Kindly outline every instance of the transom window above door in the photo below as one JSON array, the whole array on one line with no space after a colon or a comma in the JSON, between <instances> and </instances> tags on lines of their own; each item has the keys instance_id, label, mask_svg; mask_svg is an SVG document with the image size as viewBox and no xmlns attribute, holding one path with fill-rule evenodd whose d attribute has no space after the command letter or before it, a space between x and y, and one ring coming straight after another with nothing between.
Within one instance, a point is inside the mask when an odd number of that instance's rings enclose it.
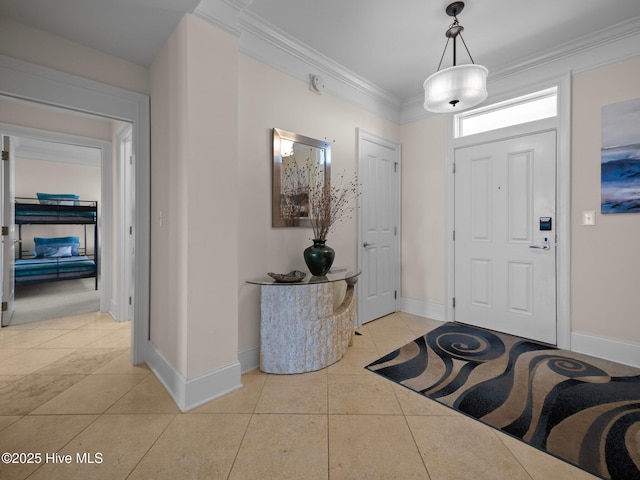
<instances>
[{"instance_id":1,"label":"transom window above door","mask_svg":"<svg viewBox=\"0 0 640 480\"><path fill-rule=\"evenodd\" d=\"M557 96L557 86L508 100L461 113L454 116L454 137L458 138L543 119L554 117L558 115Z\"/></svg>"}]
</instances>

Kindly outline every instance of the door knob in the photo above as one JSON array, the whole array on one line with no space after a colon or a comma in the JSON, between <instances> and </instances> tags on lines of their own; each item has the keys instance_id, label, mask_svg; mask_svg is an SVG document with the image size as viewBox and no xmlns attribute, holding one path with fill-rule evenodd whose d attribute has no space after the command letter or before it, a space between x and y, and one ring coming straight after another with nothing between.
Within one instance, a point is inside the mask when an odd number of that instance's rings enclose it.
<instances>
[{"instance_id":1,"label":"door knob","mask_svg":"<svg viewBox=\"0 0 640 480\"><path fill-rule=\"evenodd\" d=\"M375 245L375 243L364 242L363 245L364 248L374 247Z\"/></svg>"}]
</instances>

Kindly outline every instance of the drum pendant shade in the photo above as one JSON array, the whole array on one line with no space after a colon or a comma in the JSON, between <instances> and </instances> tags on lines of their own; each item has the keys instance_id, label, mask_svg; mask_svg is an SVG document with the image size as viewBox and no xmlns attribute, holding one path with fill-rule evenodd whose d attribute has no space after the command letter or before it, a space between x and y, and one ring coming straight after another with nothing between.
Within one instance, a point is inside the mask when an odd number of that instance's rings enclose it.
<instances>
[{"instance_id":1,"label":"drum pendant shade","mask_svg":"<svg viewBox=\"0 0 640 480\"><path fill-rule=\"evenodd\" d=\"M488 70L484 66L472 64L449 67L431 75L424 83L425 97L424 108L429 111L437 113L445 113L453 111L460 111L477 105L486 99L488 95L486 84Z\"/></svg>"}]
</instances>

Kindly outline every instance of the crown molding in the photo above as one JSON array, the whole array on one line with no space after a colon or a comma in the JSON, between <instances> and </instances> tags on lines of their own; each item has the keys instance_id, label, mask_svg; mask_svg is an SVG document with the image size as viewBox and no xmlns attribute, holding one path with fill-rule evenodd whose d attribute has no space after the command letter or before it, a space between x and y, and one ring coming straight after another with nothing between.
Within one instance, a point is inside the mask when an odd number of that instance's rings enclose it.
<instances>
[{"instance_id":1,"label":"crown molding","mask_svg":"<svg viewBox=\"0 0 640 480\"><path fill-rule=\"evenodd\" d=\"M239 50L244 54L307 83L311 74L321 74L325 80L325 91L339 98L395 123L404 124L428 118L435 115L424 110L422 93L403 99L397 97L294 38L246 9L252 0L203 0L193 14L239 36ZM578 73L629 58L640 54L640 17L636 17L515 62L491 69L488 80L491 101L492 96L513 89L519 85L529 85L537 79L543 80L569 72Z\"/></svg>"},{"instance_id":2,"label":"crown molding","mask_svg":"<svg viewBox=\"0 0 640 480\"><path fill-rule=\"evenodd\" d=\"M401 99L370 82L326 56L299 41L251 12L245 10L240 13L238 24L242 32L239 43L240 52L308 83L310 74L321 74L325 79L325 91L367 110L397 123L401 106Z\"/></svg>"},{"instance_id":3,"label":"crown molding","mask_svg":"<svg viewBox=\"0 0 640 480\"><path fill-rule=\"evenodd\" d=\"M635 17L610 27L600 30L516 62L498 67L492 74L492 80L497 81L532 69L539 68L558 62L568 65L575 74L622 60L640 54L640 44L637 40L640 36L640 17ZM586 53L590 54L588 56L582 55Z\"/></svg>"},{"instance_id":4,"label":"crown molding","mask_svg":"<svg viewBox=\"0 0 640 480\"><path fill-rule=\"evenodd\" d=\"M208 22L237 37L242 33L238 26L238 17L241 11L252 2L249 0L201 0L197 7L193 12L194 15Z\"/></svg>"}]
</instances>

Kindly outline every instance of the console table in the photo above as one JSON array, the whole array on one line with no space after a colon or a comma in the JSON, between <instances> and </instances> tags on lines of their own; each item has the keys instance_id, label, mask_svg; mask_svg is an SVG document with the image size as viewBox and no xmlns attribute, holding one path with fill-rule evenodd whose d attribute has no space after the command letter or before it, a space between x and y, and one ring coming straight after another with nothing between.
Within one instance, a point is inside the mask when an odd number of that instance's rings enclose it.
<instances>
[{"instance_id":1,"label":"console table","mask_svg":"<svg viewBox=\"0 0 640 480\"><path fill-rule=\"evenodd\" d=\"M300 282L290 283L279 283L269 277L246 282L261 286L261 336L260 369L266 373L287 374L309 372L324 368L340 360L351 342L354 333L356 304L354 287L360 272L349 268L341 268L330 272L324 277L308 276ZM334 283L344 280L347 284L346 296L338 308L334 309Z\"/></svg>"}]
</instances>

